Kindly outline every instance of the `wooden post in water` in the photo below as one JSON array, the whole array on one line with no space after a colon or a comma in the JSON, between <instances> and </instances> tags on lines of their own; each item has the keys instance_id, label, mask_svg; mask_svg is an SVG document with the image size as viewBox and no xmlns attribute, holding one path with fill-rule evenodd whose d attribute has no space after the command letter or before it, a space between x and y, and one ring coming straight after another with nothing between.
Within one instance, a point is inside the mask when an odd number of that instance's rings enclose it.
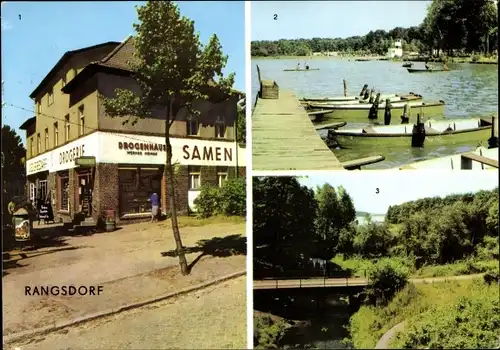
<instances>
[{"instance_id":1,"label":"wooden post in water","mask_svg":"<svg viewBox=\"0 0 500 350\"><path fill-rule=\"evenodd\" d=\"M343 79L344 95L344 97L347 97L347 83L345 79Z\"/></svg>"}]
</instances>

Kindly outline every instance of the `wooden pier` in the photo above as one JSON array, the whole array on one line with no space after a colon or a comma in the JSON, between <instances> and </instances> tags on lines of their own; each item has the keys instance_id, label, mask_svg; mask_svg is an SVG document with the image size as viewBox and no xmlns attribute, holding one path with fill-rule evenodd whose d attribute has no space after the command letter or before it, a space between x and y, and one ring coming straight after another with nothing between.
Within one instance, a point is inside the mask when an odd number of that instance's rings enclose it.
<instances>
[{"instance_id":1,"label":"wooden pier","mask_svg":"<svg viewBox=\"0 0 500 350\"><path fill-rule=\"evenodd\" d=\"M306 112L295 95L290 91L280 91L275 81L261 81L260 76L260 71L257 66L259 76L260 86L259 98L256 103L252 117L252 154L253 170L260 171L272 170L276 171L283 170L345 170L341 163L320 137Z\"/></svg>"}]
</instances>

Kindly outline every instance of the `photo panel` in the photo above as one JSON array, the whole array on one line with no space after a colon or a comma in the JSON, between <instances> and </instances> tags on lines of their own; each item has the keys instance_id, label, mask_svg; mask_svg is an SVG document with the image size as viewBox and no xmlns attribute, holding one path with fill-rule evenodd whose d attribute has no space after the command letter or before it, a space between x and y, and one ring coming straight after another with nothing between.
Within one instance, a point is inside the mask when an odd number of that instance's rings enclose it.
<instances>
[{"instance_id":1,"label":"photo panel","mask_svg":"<svg viewBox=\"0 0 500 350\"><path fill-rule=\"evenodd\" d=\"M245 1L43 2L2 2L2 145L3 343L5 349L247 349L247 266L246 193L247 189Z\"/></svg>"},{"instance_id":2,"label":"photo panel","mask_svg":"<svg viewBox=\"0 0 500 350\"><path fill-rule=\"evenodd\" d=\"M379 171L375 172L312 172L298 176L253 176L253 280L254 348L316 348L327 349L350 348L493 348L498 345L498 319L497 312L499 295L498 172Z\"/></svg>"}]
</instances>

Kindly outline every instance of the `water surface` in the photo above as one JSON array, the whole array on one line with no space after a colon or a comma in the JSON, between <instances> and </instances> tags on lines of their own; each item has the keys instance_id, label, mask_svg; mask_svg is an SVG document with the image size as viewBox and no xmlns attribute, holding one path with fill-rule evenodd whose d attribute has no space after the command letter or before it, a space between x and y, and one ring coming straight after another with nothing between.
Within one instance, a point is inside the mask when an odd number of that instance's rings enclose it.
<instances>
[{"instance_id":1,"label":"water surface","mask_svg":"<svg viewBox=\"0 0 500 350\"><path fill-rule=\"evenodd\" d=\"M281 88L294 91L298 97L323 97L343 95L343 78L347 81L349 95L358 95L364 83L382 93L405 93L412 92L420 94L427 100L442 100L446 101L445 116L449 118L458 118L490 115L498 112L498 65L449 64L450 72L435 73L411 74L403 67L401 62L385 61L374 61L360 62L337 58L321 58L308 61L311 68L319 68L319 71L303 72L283 72L284 68L294 68L300 62L302 66L305 62L294 59L252 59L252 99L255 100L259 86L256 65L260 67L262 79L271 79L276 81ZM452 145L434 147L399 149L383 149L386 161L365 167L367 169L391 168L418 161L473 150L479 145L479 140L470 144ZM337 149L333 151L341 161L358 158L373 154L380 154L379 150L370 154L370 150L353 151ZM359 124L349 123L346 127L364 126ZM416 62L414 67L423 67L424 63ZM319 131L321 136L326 136L326 131ZM487 146L487 140L481 140L483 145Z\"/></svg>"}]
</instances>

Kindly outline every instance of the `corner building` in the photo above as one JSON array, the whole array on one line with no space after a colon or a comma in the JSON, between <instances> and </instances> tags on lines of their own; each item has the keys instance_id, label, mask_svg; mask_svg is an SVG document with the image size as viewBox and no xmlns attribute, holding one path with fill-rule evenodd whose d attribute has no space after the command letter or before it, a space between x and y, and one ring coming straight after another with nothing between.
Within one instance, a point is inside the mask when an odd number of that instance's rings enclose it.
<instances>
[{"instance_id":1,"label":"corner building","mask_svg":"<svg viewBox=\"0 0 500 350\"><path fill-rule=\"evenodd\" d=\"M28 195L31 200L47 198L51 205L56 221L71 222L77 213L84 213L87 221L96 222L105 210L114 210L119 224L151 218L148 199L153 191L160 195L162 213L169 213L168 187L164 172L166 149L164 134L165 120L161 111L154 111L151 118L139 119L135 125L123 122L127 119L108 117L99 96L113 97L115 89L120 88L140 92L126 61L133 59L134 45L133 36L122 42L110 42L65 53L30 96L35 102L36 114L20 127L26 131L27 149L26 162ZM178 207L179 213L187 213L194 210L193 202L199 193L201 186L207 184L220 185L229 178L245 175L245 148L236 142L237 103L243 94L234 94L230 97L226 96L213 83L208 100L194 101L194 107L202 112L199 120L188 121L188 113L184 110L179 111L170 129Z\"/></svg>"}]
</instances>

